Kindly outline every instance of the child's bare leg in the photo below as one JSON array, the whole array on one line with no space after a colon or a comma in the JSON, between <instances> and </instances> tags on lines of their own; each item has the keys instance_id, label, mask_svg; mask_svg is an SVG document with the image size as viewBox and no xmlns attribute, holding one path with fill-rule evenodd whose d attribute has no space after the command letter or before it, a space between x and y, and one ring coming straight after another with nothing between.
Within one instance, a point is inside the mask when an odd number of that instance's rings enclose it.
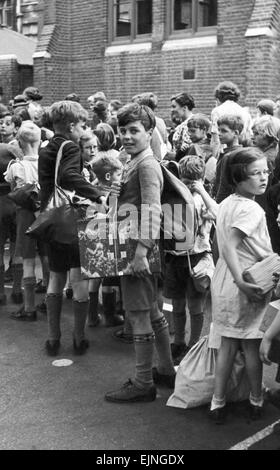
<instances>
[{"instance_id":1,"label":"child's bare leg","mask_svg":"<svg viewBox=\"0 0 280 470\"><path fill-rule=\"evenodd\" d=\"M257 406L263 406L262 385L262 378L263 366L259 356L259 349L261 340L257 339L249 339L241 341L243 351L245 356L245 360L247 375L249 380L251 392L250 397L250 401L252 405Z\"/></svg>"},{"instance_id":2,"label":"child's bare leg","mask_svg":"<svg viewBox=\"0 0 280 470\"><path fill-rule=\"evenodd\" d=\"M221 345L218 354L215 371L215 382L214 393L211 404L211 410L223 407L225 403L226 386L231 373L234 361L239 345L239 340L232 338L222 337Z\"/></svg>"}]
</instances>

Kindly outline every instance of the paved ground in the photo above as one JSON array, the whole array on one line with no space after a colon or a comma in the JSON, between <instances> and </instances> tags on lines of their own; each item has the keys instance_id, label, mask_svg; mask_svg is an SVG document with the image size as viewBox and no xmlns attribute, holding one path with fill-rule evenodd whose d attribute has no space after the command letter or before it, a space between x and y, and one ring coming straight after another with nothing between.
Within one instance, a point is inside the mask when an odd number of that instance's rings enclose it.
<instances>
[{"instance_id":1,"label":"paved ground","mask_svg":"<svg viewBox=\"0 0 280 470\"><path fill-rule=\"evenodd\" d=\"M104 401L104 393L122 383L133 374L134 359L133 346L120 343L112 337L112 330L101 326L94 329L87 329L87 334L90 341L90 349L84 357L73 356L71 335L72 327L71 301L65 299L63 313L63 327L62 348L59 359L71 359L74 363L69 367L57 368L52 365L52 358L45 355L44 346L47 330L46 318L40 314L37 322L33 324L17 322L9 318L9 313L15 308L10 303L0 310L1 323L0 338L0 367L1 385L0 408L0 450L18 449L111 450L153 450L228 449L271 424L280 418L280 411L271 405L267 405L265 417L261 421L252 423L246 421L242 404L234 407L225 426L217 426L208 421L205 407L188 410L184 410L167 407L166 402L170 394L169 390L159 389L158 398L154 403L126 405L111 404ZM251 448L275 449L280 447L278 434L274 434ZM265 381L268 386L274 385L275 367L265 369ZM209 316L205 326L205 333L209 327Z\"/></svg>"}]
</instances>

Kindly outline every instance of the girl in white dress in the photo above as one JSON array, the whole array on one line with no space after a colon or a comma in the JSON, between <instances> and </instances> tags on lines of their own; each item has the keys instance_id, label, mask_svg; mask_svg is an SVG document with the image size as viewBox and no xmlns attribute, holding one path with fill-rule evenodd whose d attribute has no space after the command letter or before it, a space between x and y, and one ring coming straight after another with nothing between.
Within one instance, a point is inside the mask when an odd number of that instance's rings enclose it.
<instances>
[{"instance_id":1,"label":"girl in white dress","mask_svg":"<svg viewBox=\"0 0 280 470\"><path fill-rule=\"evenodd\" d=\"M259 348L263 333L258 330L271 295L264 296L258 286L244 281L242 275L244 270L273 253L268 233L264 211L254 200L255 196L263 194L266 190L269 172L266 157L257 148L244 148L233 153L228 162L228 174L229 180L235 187L235 193L226 198L219 206L217 218L217 238L220 256L215 271L211 287L213 319L214 326L222 338L221 346L219 350L215 374L215 387L210 410L210 416L217 423L224 423L226 411L225 393L227 384L237 350L242 347L245 358L246 368L251 390L249 401L249 410L251 418L256 419L260 417L263 405L262 386L262 364L259 357Z\"/></svg>"}]
</instances>

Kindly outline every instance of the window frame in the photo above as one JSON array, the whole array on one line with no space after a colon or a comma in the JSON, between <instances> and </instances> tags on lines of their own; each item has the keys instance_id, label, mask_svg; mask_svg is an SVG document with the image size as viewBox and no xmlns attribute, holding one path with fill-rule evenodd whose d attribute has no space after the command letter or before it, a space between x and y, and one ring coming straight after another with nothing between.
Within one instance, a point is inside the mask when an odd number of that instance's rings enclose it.
<instances>
[{"instance_id":1,"label":"window frame","mask_svg":"<svg viewBox=\"0 0 280 470\"><path fill-rule=\"evenodd\" d=\"M167 0L166 11L166 38L182 38L198 36L206 36L218 33L217 32L218 24L218 0L217 1L217 24L210 26L198 26L198 22L199 0L192 0L192 15L193 21L192 28L179 30L174 30L174 4L175 0Z\"/></svg>"},{"instance_id":2,"label":"window frame","mask_svg":"<svg viewBox=\"0 0 280 470\"><path fill-rule=\"evenodd\" d=\"M138 21L137 12L137 4L139 0L130 0L132 9L131 30L130 35L124 36L117 36L116 33L117 21L116 23L115 4L115 0L108 0L109 25L109 44L113 44L117 45L120 44L128 44L146 42L147 40L151 40L152 36L152 32L143 34L137 34L137 25ZM152 24L152 30L153 28L153 22Z\"/></svg>"},{"instance_id":3,"label":"window frame","mask_svg":"<svg viewBox=\"0 0 280 470\"><path fill-rule=\"evenodd\" d=\"M13 29L14 27L14 22L13 15L15 6L13 1L11 0L10 0L10 4L11 5L7 6L8 0L4 0L0 5L1 16L3 20L3 21L0 22L0 24L10 29ZM11 15L12 20L12 24L8 24L7 19L8 17L7 12L10 12L12 16Z\"/></svg>"}]
</instances>

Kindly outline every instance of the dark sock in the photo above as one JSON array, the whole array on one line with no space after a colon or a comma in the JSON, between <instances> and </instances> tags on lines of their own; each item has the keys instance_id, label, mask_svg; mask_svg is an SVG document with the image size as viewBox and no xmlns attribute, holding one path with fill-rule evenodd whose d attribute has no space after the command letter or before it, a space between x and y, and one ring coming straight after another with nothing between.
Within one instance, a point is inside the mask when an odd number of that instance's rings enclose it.
<instances>
[{"instance_id":1,"label":"dark sock","mask_svg":"<svg viewBox=\"0 0 280 470\"><path fill-rule=\"evenodd\" d=\"M35 277L32 277L28 278L23 278L24 294L24 306L25 312L30 313L35 311L35 293L36 279Z\"/></svg>"},{"instance_id":2,"label":"dark sock","mask_svg":"<svg viewBox=\"0 0 280 470\"><path fill-rule=\"evenodd\" d=\"M12 292L16 294L20 293L22 292L21 287L22 287L23 269L23 264L14 264L12 265L13 281L13 288Z\"/></svg>"},{"instance_id":3,"label":"dark sock","mask_svg":"<svg viewBox=\"0 0 280 470\"><path fill-rule=\"evenodd\" d=\"M88 319L89 323L93 323L97 320L98 316L98 292L90 292L89 295L89 302L88 315Z\"/></svg>"},{"instance_id":4,"label":"dark sock","mask_svg":"<svg viewBox=\"0 0 280 470\"><path fill-rule=\"evenodd\" d=\"M60 323L63 295L61 294L47 294L46 298L47 312L48 323L49 339L50 341L54 341L59 340L61 336Z\"/></svg>"},{"instance_id":5,"label":"dark sock","mask_svg":"<svg viewBox=\"0 0 280 470\"><path fill-rule=\"evenodd\" d=\"M186 317L186 313L187 312L184 311L180 312L173 312L174 326L175 337L174 338L174 343L179 344L184 344L185 342L185 337Z\"/></svg>"},{"instance_id":6,"label":"dark sock","mask_svg":"<svg viewBox=\"0 0 280 470\"><path fill-rule=\"evenodd\" d=\"M164 316L152 322L152 326L155 334L155 343L159 361L158 367L158 371L163 374L170 375L174 374L175 372L173 364L170 346L168 322Z\"/></svg>"},{"instance_id":7,"label":"dark sock","mask_svg":"<svg viewBox=\"0 0 280 470\"><path fill-rule=\"evenodd\" d=\"M199 341L203 325L204 319L204 315L202 312L201 314L191 315L190 314L191 333L189 342L188 346L191 347Z\"/></svg>"},{"instance_id":8,"label":"dark sock","mask_svg":"<svg viewBox=\"0 0 280 470\"><path fill-rule=\"evenodd\" d=\"M1 266L0 267L0 295L2 295L2 297L5 293L4 281L5 275L5 266L3 265Z\"/></svg>"},{"instance_id":9,"label":"dark sock","mask_svg":"<svg viewBox=\"0 0 280 470\"><path fill-rule=\"evenodd\" d=\"M153 384L152 372L153 352L154 344L155 340L154 333L148 333L150 334L134 335L134 342L136 358L136 369L134 382L137 387L141 388L150 388Z\"/></svg>"},{"instance_id":10,"label":"dark sock","mask_svg":"<svg viewBox=\"0 0 280 470\"><path fill-rule=\"evenodd\" d=\"M116 299L115 301L116 296L115 292L111 293L104 293L103 291L102 295L103 311L105 319L109 321L114 316L116 308Z\"/></svg>"},{"instance_id":11,"label":"dark sock","mask_svg":"<svg viewBox=\"0 0 280 470\"><path fill-rule=\"evenodd\" d=\"M73 300L74 320L74 337L76 341L77 346L79 346L81 342L81 341L85 339L85 325L88 312L89 301L83 302L79 302L75 300Z\"/></svg>"}]
</instances>

